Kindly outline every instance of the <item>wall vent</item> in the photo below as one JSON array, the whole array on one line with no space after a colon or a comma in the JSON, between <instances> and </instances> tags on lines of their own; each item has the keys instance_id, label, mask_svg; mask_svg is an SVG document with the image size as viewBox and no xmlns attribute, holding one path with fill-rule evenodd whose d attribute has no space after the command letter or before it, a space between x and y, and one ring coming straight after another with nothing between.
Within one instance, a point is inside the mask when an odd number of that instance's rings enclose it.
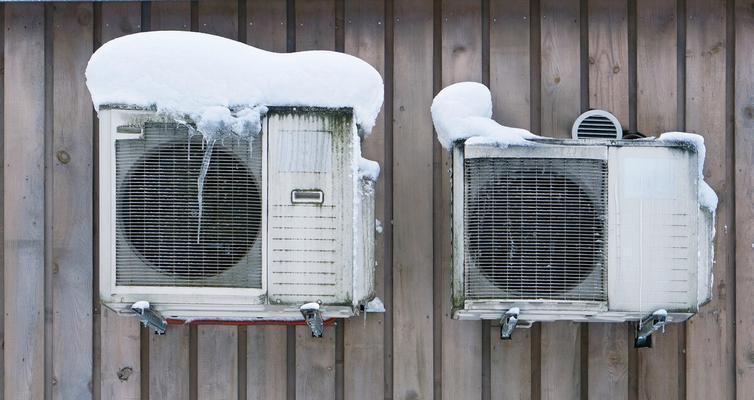
<instances>
[{"instance_id":1,"label":"wall vent","mask_svg":"<svg viewBox=\"0 0 754 400\"><path fill-rule=\"evenodd\" d=\"M614 115L604 110L590 110L580 115L573 124L572 131L572 137L575 139L621 139L623 135L623 131L620 123Z\"/></svg>"}]
</instances>

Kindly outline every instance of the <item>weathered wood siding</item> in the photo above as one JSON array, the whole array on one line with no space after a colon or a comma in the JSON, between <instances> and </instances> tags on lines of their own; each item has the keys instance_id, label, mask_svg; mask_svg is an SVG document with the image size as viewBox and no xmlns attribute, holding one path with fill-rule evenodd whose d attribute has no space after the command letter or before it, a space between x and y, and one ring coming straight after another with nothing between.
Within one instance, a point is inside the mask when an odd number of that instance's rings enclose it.
<instances>
[{"instance_id":1,"label":"weathered wood siding","mask_svg":"<svg viewBox=\"0 0 754 400\"><path fill-rule=\"evenodd\" d=\"M754 56L754 0L215 0L194 2L17 3L0 5L0 36L5 45L0 60L2 222L4 273L0 274L2 355L0 382L4 399L529 399L754 399ZM372 134L364 142L364 154L382 164L376 214L384 229L377 237L377 287L388 313L349 320L327 329L324 340L311 339L305 328L277 326L226 326L172 327L166 336L157 337L139 328L135 320L116 316L100 306L97 296L97 169L97 124L82 74L91 53L108 40L134 32L161 29L195 30L220 35L279 52L313 49L344 51L372 63L385 78L385 104ZM586 108L608 108L625 126L651 135L674 129L702 133L708 148L705 175L720 197L717 225L714 299L696 317L657 336L655 349L633 350L631 324L552 323L517 332L512 342L499 341L496 327L487 322L460 322L449 319L450 202L449 155L436 143L428 110L434 93L449 84L467 79L490 85L497 121L558 137L568 137L572 121Z\"/></svg>"}]
</instances>

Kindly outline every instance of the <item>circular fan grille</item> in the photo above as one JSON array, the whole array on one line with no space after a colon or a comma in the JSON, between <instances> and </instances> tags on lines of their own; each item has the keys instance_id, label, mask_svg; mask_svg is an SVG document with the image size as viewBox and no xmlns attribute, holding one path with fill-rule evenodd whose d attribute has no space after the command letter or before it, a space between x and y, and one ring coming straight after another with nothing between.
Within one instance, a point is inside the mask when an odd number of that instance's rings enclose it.
<instances>
[{"instance_id":1,"label":"circular fan grille","mask_svg":"<svg viewBox=\"0 0 754 400\"><path fill-rule=\"evenodd\" d=\"M258 183L251 171L235 154L221 146L219 142L214 146L204 185L201 220L199 216L197 179L201 170L204 148L201 138L196 136L191 140L176 140L161 145L145 153L127 173L117 192L119 228L131 247L143 261L163 274L190 279L200 279L216 275L232 267L241 260L252 247L261 229L261 195Z\"/></svg>"},{"instance_id":2,"label":"circular fan grille","mask_svg":"<svg viewBox=\"0 0 754 400\"><path fill-rule=\"evenodd\" d=\"M497 288L513 296L532 298L563 298L565 294L583 282L601 262L600 241L602 234L602 226L599 211L588 194L576 183L564 175L549 168L509 169L502 173L495 173L487 179L479 182L476 192L467 198L467 223L474 226L470 230L467 224L468 249L476 269Z\"/></svg>"}]
</instances>

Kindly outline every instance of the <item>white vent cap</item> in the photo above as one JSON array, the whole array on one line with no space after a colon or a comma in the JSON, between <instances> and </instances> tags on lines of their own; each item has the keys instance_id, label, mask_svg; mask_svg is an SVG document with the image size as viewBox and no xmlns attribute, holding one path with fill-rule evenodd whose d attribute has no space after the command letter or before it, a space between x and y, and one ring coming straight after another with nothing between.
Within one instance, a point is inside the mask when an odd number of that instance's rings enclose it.
<instances>
[{"instance_id":1,"label":"white vent cap","mask_svg":"<svg viewBox=\"0 0 754 400\"><path fill-rule=\"evenodd\" d=\"M580 115L573 124L572 131L572 137L575 139L621 139L623 135L623 131L620 123L616 117L608 111L602 110L590 110Z\"/></svg>"}]
</instances>

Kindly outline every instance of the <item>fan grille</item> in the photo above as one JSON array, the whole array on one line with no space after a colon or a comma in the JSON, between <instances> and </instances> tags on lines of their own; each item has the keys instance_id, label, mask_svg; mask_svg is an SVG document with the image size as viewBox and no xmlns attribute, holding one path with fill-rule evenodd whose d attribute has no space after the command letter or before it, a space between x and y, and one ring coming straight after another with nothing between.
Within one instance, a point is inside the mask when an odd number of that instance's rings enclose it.
<instances>
[{"instance_id":1,"label":"fan grille","mask_svg":"<svg viewBox=\"0 0 754 400\"><path fill-rule=\"evenodd\" d=\"M465 160L465 206L464 213L465 235L465 293L467 299L532 299L601 301L606 299L604 282L606 259L605 235L606 229L607 166L604 160L531 158L476 158Z\"/></svg>"},{"instance_id":2,"label":"fan grille","mask_svg":"<svg viewBox=\"0 0 754 400\"><path fill-rule=\"evenodd\" d=\"M201 221L199 217L198 182L206 145L201 135L189 135L187 129L173 124L148 124L143 139L117 140L116 145L116 284L131 286L188 286L261 288L261 221L262 201L260 189L261 145L233 137L218 141L213 148L203 192Z\"/></svg>"}]
</instances>

